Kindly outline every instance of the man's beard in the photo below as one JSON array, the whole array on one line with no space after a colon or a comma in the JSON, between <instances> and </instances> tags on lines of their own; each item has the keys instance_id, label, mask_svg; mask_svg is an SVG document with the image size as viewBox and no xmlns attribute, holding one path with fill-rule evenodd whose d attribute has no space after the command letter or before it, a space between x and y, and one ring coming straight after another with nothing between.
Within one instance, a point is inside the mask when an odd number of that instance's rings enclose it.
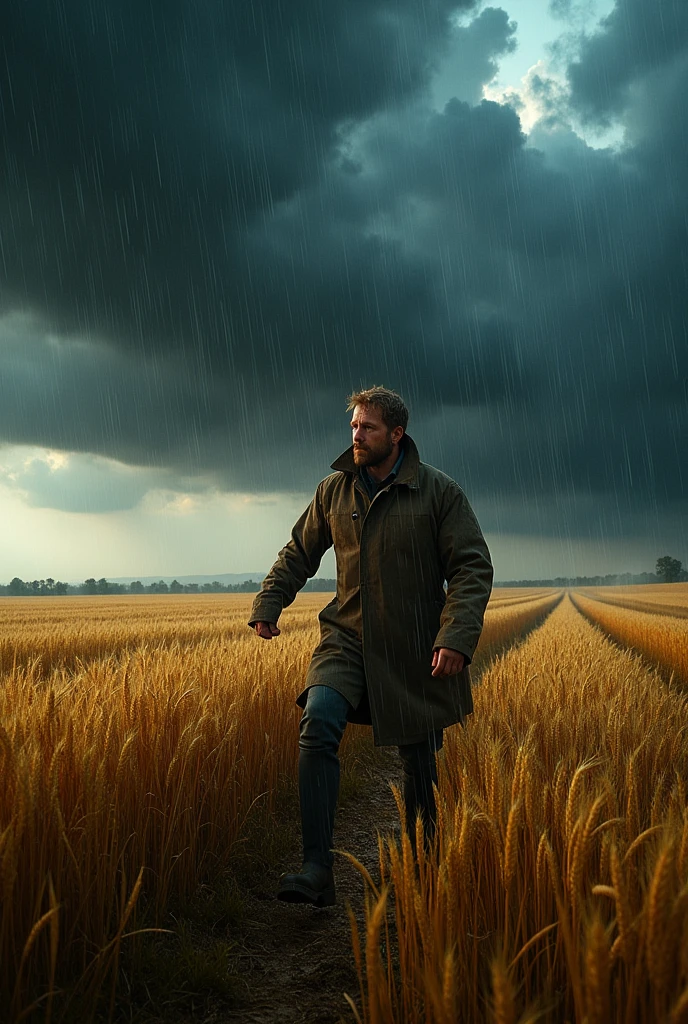
<instances>
[{"instance_id":1,"label":"man's beard","mask_svg":"<svg viewBox=\"0 0 688 1024\"><path fill-rule=\"evenodd\" d=\"M354 460L358 466L377 466L386 460L392 452L394 448L394 444L390 439L383 449L379 449L371 450L367 448L365 449L354 450Z\"/></svg>"}]
</instances>

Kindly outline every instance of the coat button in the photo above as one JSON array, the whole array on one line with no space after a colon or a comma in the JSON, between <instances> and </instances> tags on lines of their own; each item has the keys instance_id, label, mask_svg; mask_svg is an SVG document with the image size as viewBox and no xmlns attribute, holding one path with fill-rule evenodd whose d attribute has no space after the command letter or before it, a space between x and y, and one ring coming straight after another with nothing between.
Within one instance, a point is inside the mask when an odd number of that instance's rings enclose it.
<instances>
[{"instance_id":1,"label":"coat button","mask_svg":"<svg viewBox=\"0 0 688 1024\"><path fill-rule=\"evenodd\" d=\"M354 520L358 519L358 512L354 511L352 514L352 519Z\"/></svg>"}]
</instances>

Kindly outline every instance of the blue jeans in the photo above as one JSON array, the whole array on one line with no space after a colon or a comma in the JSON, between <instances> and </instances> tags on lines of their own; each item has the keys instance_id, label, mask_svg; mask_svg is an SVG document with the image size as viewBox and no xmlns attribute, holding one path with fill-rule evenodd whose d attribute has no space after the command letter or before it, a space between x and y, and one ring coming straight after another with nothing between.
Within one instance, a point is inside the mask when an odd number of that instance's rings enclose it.
<instances>
[{"instance_id":1,"label":"blue jeans","mask_svg":"<svg viewBox=\"0 0 688 1024\"><path fill-rule=\"evenodd\" d=\"M340 772L338 750L347 722L347 713L351 704L336 690L326 685L314 685L308 691L307 702L300 723L299 754L299 787L303 842L303 860L331 867L335 859L332 852L334 821L339 790ZM423 742L398 746L403 768L403 793L408 831L415 850L415 824L417 813L421 813L427 839L431 840L435 833L436 810L432 784L437 782L435 751L442 747L443 730L436 730Z\"/></svg>"}]
</instances>

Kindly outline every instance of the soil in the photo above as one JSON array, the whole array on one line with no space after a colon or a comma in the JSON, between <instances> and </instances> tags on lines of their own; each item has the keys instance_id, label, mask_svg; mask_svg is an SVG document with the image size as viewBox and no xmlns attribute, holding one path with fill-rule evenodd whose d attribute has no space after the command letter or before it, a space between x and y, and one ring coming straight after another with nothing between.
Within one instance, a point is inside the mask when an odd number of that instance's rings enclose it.
<instances>
[{"instance_id":1,"label":"soil","mask_svg":"<svg viewBox=\"0 0 688 1024\"><path fill-rule=\"evenodd\" d=\"M239 928L242 964L240 976L245 993L240 1007L213 1014L213 1020L251 1024L352 1024L355 1018L342 993L347 992L360 1011L359 985L352 951L350 923L345 905L350 902L363 935L364 882L361 873L342 854L336 854L334 867L337 901L333 908L316 909L308 905L283 903L276 898L281 872L298 870L301 864L301 833L297 813L286 827L283 859L244 894L244 910ZM352 853L368 869L376 885L379 881L378 833L400 835L400 821L390 782L401 786L401 765L395 748L377 748L356 764L356 778L341 798L335 823L334 847Z\"/></svg>"},{"instance_id":2,"label":"soil","mask_svg":"<svg viewBox=\"0 0 688 1024\"><path fill-rule=\"evenodd\" d=\"M355 1014L343 995L348 994L361 1014L359 983L355 965L347 905L354 910L363 945L365 940L364 881L361 873L342 853L335 853L336 906L319 910L307 904L289 904L276 899L281 873L298 871L302 862L300 814L296 781L283 780L281 803L275 811L255 815L232 853L230 869L211 882L201 885L189 902L174 905L159 923L167 931L143 936L135 955L123 958L114 1017L102 1012L95 1020L117 1024L355 1024ZM401 825L391 783L402 786L402 768L396 747L374 747L369 730L356 737L341 760L342 770L334 836L334 850L346 850L362 863L377 886L380 881L378 835L399 837ZM390 914L389 933L392 961L396 962L394 922ZM63 1024L83 1024L78 1013L65 1019Z\"/></svg>"}]
</instances>

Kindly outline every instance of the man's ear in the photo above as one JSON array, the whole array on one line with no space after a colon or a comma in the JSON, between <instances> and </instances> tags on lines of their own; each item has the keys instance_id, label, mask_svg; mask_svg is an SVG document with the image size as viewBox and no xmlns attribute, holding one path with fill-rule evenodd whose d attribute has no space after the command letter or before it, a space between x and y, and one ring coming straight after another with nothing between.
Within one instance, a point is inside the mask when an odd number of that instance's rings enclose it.
<instances>
[{"instance_id":1,"label":"man's ear","mask_svg":"<svg viewBox=\"0 0 688 1024\"><path fill-rule=\"evenodd\" d=\"M404 433L404 428L400 426L396 426L392 431L391 435L393 443L399 443Z\"/></svg>"}]
</instances>

